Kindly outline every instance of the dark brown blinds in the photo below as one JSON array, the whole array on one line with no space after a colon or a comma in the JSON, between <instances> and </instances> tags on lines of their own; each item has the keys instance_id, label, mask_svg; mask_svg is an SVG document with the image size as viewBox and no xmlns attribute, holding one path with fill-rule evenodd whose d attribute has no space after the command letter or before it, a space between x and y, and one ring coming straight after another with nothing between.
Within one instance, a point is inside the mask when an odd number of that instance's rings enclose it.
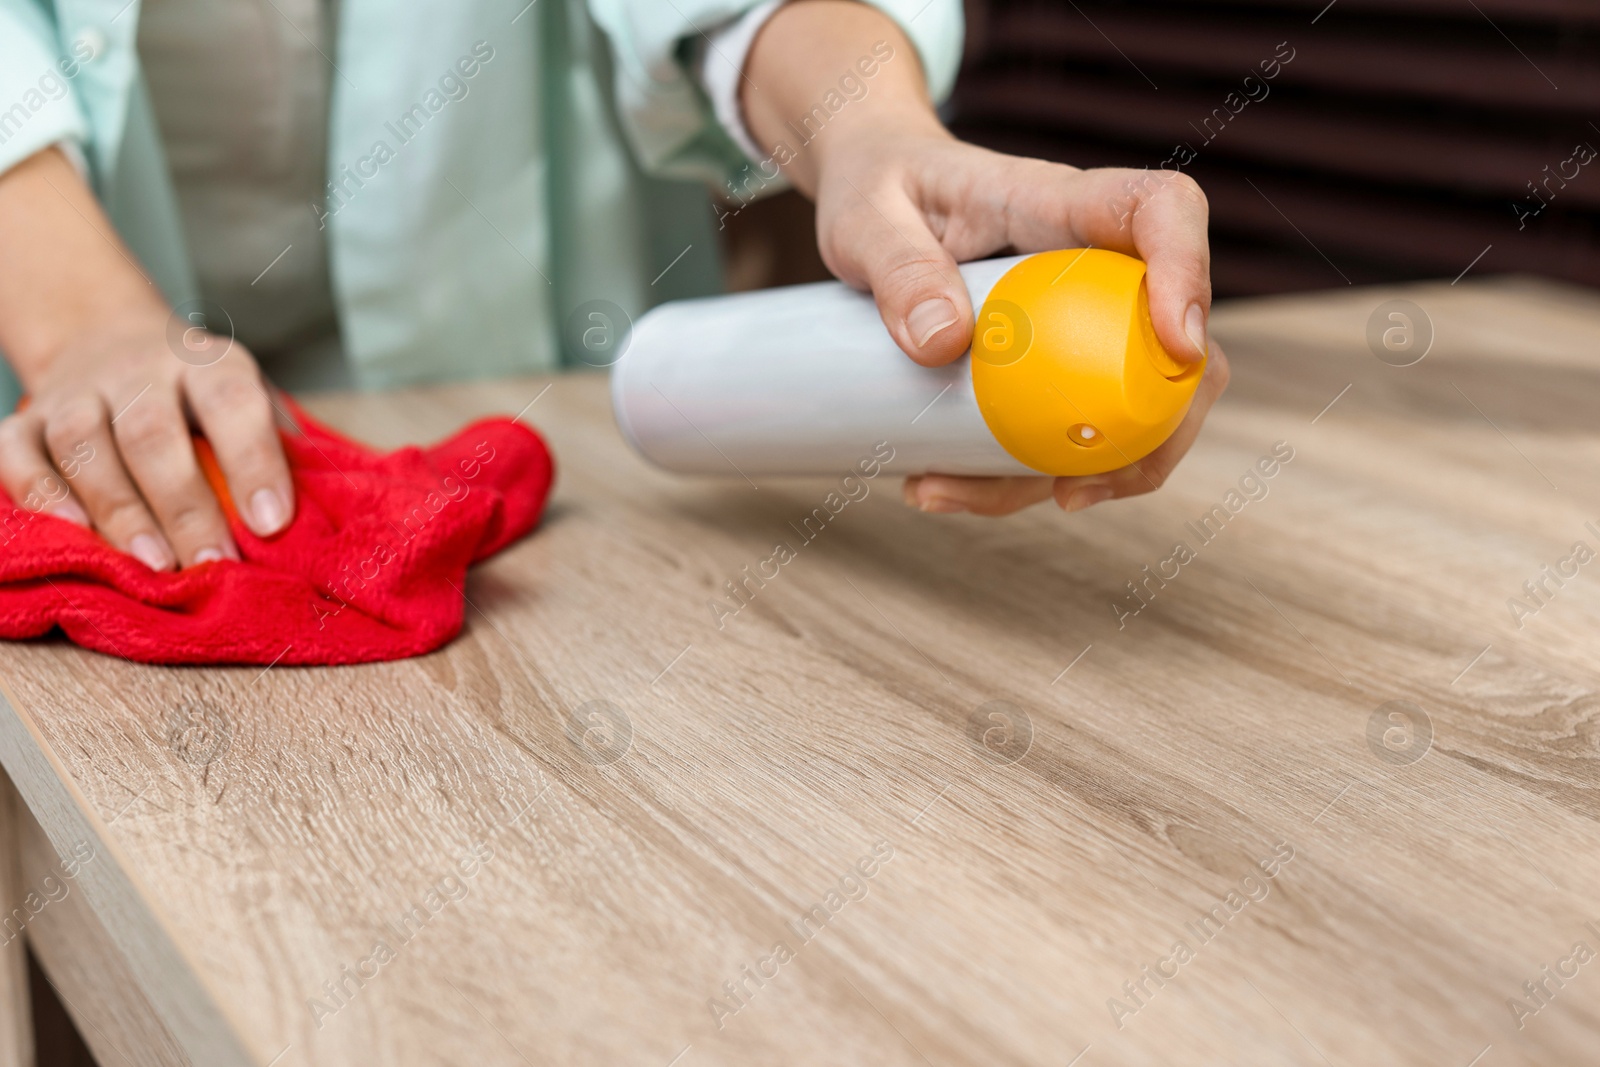
<instances>
[{"instance_id":1,"label":"dark brown blinds","mask_svg":"<svg viewBox=\"0 0 1600 1067\"><path fill-rule=\"evenodd\" d=\"M1526 271L1600 286L1600 0L1297 0L1122 2L1099 0L981 0L969 3L968 59L947 113L959 135L993 147L1081 165L1160 166L1169 159L1201 182L1211 202L1215 285L1220 296L1268 292L1476 272Z\"/></svg>"}]
</instances>

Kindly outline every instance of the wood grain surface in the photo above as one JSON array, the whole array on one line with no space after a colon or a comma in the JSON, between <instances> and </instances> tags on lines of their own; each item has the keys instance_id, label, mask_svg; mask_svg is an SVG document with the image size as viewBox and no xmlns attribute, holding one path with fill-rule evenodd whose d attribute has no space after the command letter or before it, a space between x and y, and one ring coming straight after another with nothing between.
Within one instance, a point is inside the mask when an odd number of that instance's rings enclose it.
<instances>
[{"instance_id":1,"label":"wood grain surface","mask_svg":"<svg viewBox=\"0 0 1600 1067\"><path fill-rule=\"evenodd\" d=\"M400 663L333 669L149 669L48 641L0 647L0 756L59 857L88 846L66 899L37 920L64 925L85 905L149 1019L103 1030L162 1047L100 1052L102 1062L295 1065L1124 1064L1544 1065L1592 1063L1600 1043L1599 562L1571 562L1576 541L1600 550L1600 299L1577 290L1506 279L1283 298L1219 307L1214 329L1234 359L1234 383L1190 456L1161 492L1069 516L1045 507L1005 521L914 513L884 472L805 541L797 529L840 481L685 480L648 469L618 439L599 376L310 399L307 407L349 432L385 446L437 437L480 412L525 410L558 454L559 484L544 528L470 576L466 631L441 653ZM1364 338L1374 309L1397 296L1421 306L1436 334L1425 359L1405 368L1378 361ZM733 612L725 583L756 572L783 541L792 555ZM35 939L48 971L70 974L81 929ZM86 1035L115 1014L103 994L70 1003Z\"/></svg>"}]
</instances>

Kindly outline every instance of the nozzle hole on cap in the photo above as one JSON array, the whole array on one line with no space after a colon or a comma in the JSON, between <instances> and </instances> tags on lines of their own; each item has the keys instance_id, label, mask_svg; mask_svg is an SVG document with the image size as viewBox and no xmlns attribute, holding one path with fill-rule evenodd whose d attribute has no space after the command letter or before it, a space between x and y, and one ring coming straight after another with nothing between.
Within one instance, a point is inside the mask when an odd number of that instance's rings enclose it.
<instances>
[{"instance_id":1,"label":"nozzle hole on cap","mask_svg":"<svg viewBox=\"0 0 1600 1067\"><path fill-rule=\"evenodd\" d=\"M1099 444L1103 438L1097 429L1091 425L1083 423L1071 426L1067 431L1069 439L1074 443L1083 447L1089 447Z\"/></svg>"}]
</instances>

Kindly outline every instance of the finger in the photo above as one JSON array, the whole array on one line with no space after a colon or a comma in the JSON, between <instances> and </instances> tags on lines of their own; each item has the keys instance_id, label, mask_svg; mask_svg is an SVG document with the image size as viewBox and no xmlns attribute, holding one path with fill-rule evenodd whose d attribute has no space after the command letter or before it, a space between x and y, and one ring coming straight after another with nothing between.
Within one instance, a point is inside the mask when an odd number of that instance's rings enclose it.
<instances>
[{"instance_id":1,"label":"finger","mask_svg":"<svg viewBox=\"0 0 1600 1067\"><path fill-rule=\"evenodd\" d=\"M44 420L44 437L52 456L76 458L71 487L89 513L93 525L110 544L135 556L155 571L170 570L177 558L121 462L112 437L109 412L99 394L84 393L54 405Z\"/></svg>"},{"instance_id":2,"label":"finger","mask_svg":"<svg viewBox=\"0 0 1600 1067\"><path fill-rule=\"evenodd\" d=\"M1207 238L1209 207L1203 192L1189 176L1177 173L1147 193L1148 200L1131 219L1136 252L1146 263L1150 313L1159 340L1175 358L1185 362L1197 361L1209 355L1209 317L1212 297L1210 275L1209 243Z\"/></svg>"},{"instance_id":3,"label":"finger","mask_svg":"<svg viewBox=\"0 0 1600 1067\"><path fill-rule=\"evenodd\" d=\"M1198 184L1181 171L1108 168L1083 170L1035 161L1017 161L1008 188L1008 238L1022 252L1075 245L1090 245L1135 256L1146 261L1150 311L1158 339L1176 359L1192 363L1207 353L1211 293L1207 202Z\"/></svg>"},{"instance_id":4,"label":"finger","mask_svg":"<svg viewBox=\"0 0 1600 1067\"><path fill-rule=\"evenodd\" d=\"M293 511L293 486L276 426L273 407L253 360L229 357L215 364L196 368L186 374L185 389L191 411L212 446L242 520L257 536L268 537L287 526Z\"/></svg>"},{"instance_id":5,"label":"finger","mask_svg":"<svg viewBox=\"0 0 1600 1067\"><path fill-rule=\"evenodd\" d=\"M1056 478L1052 496L1065 511L1077 511L1105 500L1143 494L1161 487L1196 440L1206 417L1229 381L1230 373L1227 359L1220 347L1213 345L1211 356L1185 417L1170 437L1145 457L1131 465L1100 475Z\"/></svg>"},{"instance_id":6,"label":"finger","mask_svg":"<svg viewBox=\"0 0 1600 1067\"><path fill-rule=\"evenodd\" d=\"M1090 193L1082 211L1083 223L1075 223L1091 243L1138 256L1146 262L1150 312L1158 339L1176 359L1193 363L1208 354L1208 325L1211 302L1209 246L1207 236L1209 207L1198 183L1179 171L1085 171Z\"/></svg>"},{"instance_id":7,"label":"finger","mask_svg":"<svg viewBox=\"0 0 1600 1067\"><path fill-rule=\"evenodd\" d=\"M41 418L31 413L19 413L0 420L0 484L17 505L32 512L50 514L85 527L90 525L89 515L71 493L70 488L50 462L45 450Z\"/></svg>"},{"instance_id":8,"label":"finger","mask_svg":"<svg viewBox=\"0 0 1600 1067\"><path fill-rule=\"evenodd\" d=\"M239 557L218 503L200 471L185 419L175 393L154 389L127 403L113 420L112 433L125 464L183 566Z\"/></svg>"},{"instance_id":9,"label":"finger","mask_svg":"<svg viewBox=\"0 0 1600 1067\"><path fill-rule=\"evenodd\" d=\"M901 188L893 186L864 189L852 186L827 202L840 202L838 217L819 220L822 254L829 268L846 283L872 291L884 323L901 349L919 363L933 367L951 362L967 350L971 342L973 315L968 294L953 258L928 227L923 215Z\"/></svg>"},{"instance_id":10,"label":"finger","mask_svg":"<svg viewBox=\"0 0 1600 1067\"><path fill-rule=\"evenodd\" d=\"M907 503L924 511L939 513L969 512L986 516L999 516L1009 514L1050 498L1051 494L1051 478L1026 476L983 478L931 474L907 478L903 494Z\"/></svg>"}]
</instances>

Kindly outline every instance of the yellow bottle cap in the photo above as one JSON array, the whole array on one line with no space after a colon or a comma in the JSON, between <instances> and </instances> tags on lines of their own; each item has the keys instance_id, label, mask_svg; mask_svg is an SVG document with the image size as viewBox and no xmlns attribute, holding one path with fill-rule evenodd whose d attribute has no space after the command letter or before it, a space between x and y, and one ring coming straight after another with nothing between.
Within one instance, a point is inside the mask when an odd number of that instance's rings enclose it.
<instances>
[{"instance_id":1,"label":"yellow bottle cap","mask_svg":"<svg viewBox=\"0 0 1600 1067\"><path fill-rule=\"evenodd\" d=\"M984 421L999 443L1020 462L1047 475L1087 475L1114 470L1140 460L1167 439L1183 419L1202 374L1205 360L1184 365L1173 358L1156 338L1149 312L1144 262L1102 249L1069 249L1033 255L1013 266L996 284L977 314L970 364L975 393Z\"/></svg>"}]
</instances>

